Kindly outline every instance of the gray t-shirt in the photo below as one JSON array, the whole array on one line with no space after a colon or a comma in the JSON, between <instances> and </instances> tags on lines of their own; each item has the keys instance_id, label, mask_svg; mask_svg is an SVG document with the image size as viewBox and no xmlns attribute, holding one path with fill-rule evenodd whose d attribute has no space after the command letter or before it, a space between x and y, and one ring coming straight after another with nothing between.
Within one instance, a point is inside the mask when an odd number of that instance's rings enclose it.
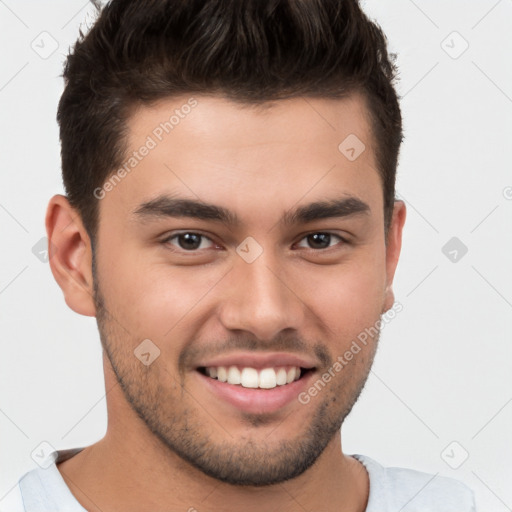
<instances>
[{"instance_id":1,"label":"gray t-shirt","mask_svg":"<svg viewBox=\"0 0 512 512\"><path fill-rule=\"evenodd\" d=\"M451 478L437 476L409 469L392 467L384 467L369 457L361 455L352 455L364 465L369 475L370 487L369 498L366 512L475 512L475 508L473 492L462 483ZM0 503L0 512L87 512L71 493L58 469L56 464L71 457L84 448L67 449L49 453L46 464L41 465L47 468L38 467L24 474L17 484Z\"/></svg>"}]
</instances>

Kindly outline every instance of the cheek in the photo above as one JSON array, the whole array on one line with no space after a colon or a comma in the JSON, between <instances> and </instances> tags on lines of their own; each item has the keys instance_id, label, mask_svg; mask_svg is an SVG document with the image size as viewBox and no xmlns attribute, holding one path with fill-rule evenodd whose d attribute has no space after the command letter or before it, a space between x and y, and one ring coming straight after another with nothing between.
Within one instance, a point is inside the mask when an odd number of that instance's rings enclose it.
<instances>
[{"instance_id":1,"label":"cheek","mask_svg":"<svg viewBox=\"0 0 512 512\"><path fill-rule=\"evenodd\" d=\"M307 293L311 307L329 330L345 340L356 336L367 327L373 325L380 316L383 307L385 266L384 261L376 261L373 257L371 263L360 258L357 262L330 268L322 276L316 275L316 279L308 288Z\"/></svg>"},{"instance_id":2,"label":"cheek","mask_svg":"<svg viewBox=\"0 0 512 512\"><path fill-rule=\"evenodd\" d=\"M180 320L189 316L222 276L217 269L210 268L174 267L165 262L157 261L142 258L138 255L125 252L122 257L117 258L115 263L103 267L100 283L108 308L126 329L134 336L161 339L179 324L181 328Z\"/></svg>"}]
</instances>

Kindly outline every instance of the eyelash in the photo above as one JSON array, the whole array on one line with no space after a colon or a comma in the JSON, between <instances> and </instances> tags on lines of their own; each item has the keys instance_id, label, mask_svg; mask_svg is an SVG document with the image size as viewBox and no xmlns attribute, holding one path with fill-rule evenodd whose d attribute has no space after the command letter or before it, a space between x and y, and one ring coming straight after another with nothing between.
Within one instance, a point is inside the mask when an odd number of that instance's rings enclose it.
<instances>
[{"instance_id":1,"label":"eyelash","mask_svg":"<svg viewBox=\"0 0 512 512\"><path fill-rule=\"evenodd\" d=\"M214 241L204 234L192 231L185 231L178 233L174 234L164 239L161 243L165 245L170 245L171 240L187 234L198 235L201 239L201 243L203 239L208 240L216 245ZM300 242L310 236L318 234L329 235L329 236L338 238L342 243L342 245L349 244L348 240L341 236L337 234L327 231L314 231L303 236L299 241ZM200 249L187 250L179 247L171 249L177 252L196 254L200 252ZM307 248L311 251L316 252L322 252L331 249L338 244L324 248L319 249L311 248Z\"/></svg>"}]
</instances>

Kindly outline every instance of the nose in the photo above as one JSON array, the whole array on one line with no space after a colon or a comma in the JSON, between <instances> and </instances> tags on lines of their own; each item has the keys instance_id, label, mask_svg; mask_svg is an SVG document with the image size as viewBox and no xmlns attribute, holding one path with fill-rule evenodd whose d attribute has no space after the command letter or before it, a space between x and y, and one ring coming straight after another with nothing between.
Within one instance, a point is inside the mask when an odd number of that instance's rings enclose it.
<instances>
[{"instance_id":1,"label":"nose","mask_svg":"<svg viewBox=\"0 0 512 512\"><path fill-rule=\"evenodd\" d=\"M304 318L306 306L299 294L298 285L283 268L286 262L279 263L268 251L264 251L255 261L249 263L240 258L235 261L234 267L229 274L229 280L224 283L225 291L223 302L220 307L220 321L226 329L250 331L254 336L261 340L271 340L282 331L286 329L292 329L299 330Z\"/></svg>"}]
</instances>

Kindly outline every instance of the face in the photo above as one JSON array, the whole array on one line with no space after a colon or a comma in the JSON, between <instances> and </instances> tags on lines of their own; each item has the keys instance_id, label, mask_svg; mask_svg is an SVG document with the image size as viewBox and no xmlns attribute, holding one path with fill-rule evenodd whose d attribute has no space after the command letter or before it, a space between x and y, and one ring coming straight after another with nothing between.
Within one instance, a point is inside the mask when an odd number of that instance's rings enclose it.
<instances>
[{"instance_id":1,"label":"face","mask_svg":"<svg viewBox=\"0 0 512 512\"><path fill-rule=\"evenodd\" d=\"M280 101L265 109L238 105L225 99L198 96L162 101L150 108L140 108L129 121L129 154L135 158L116 179L102 189L95 259L95 295L97 319L103 345L128 403L169 450L207 474L232 484L263 485L280 482L302 473L315 462L334 437L362 389L372 363L378 335L370 339L341 371L336 364L364 329L373 326L394 301L390 287L397 256L397 243L385 244L382 190L363 100L356 96L345 100L297 99ZM356 159L337 148L352 133L366 146ZM327 372L332 376L323 386L317 383ZM162 125L178 110L172 125Z\"/></svg>"}]
</instances>

